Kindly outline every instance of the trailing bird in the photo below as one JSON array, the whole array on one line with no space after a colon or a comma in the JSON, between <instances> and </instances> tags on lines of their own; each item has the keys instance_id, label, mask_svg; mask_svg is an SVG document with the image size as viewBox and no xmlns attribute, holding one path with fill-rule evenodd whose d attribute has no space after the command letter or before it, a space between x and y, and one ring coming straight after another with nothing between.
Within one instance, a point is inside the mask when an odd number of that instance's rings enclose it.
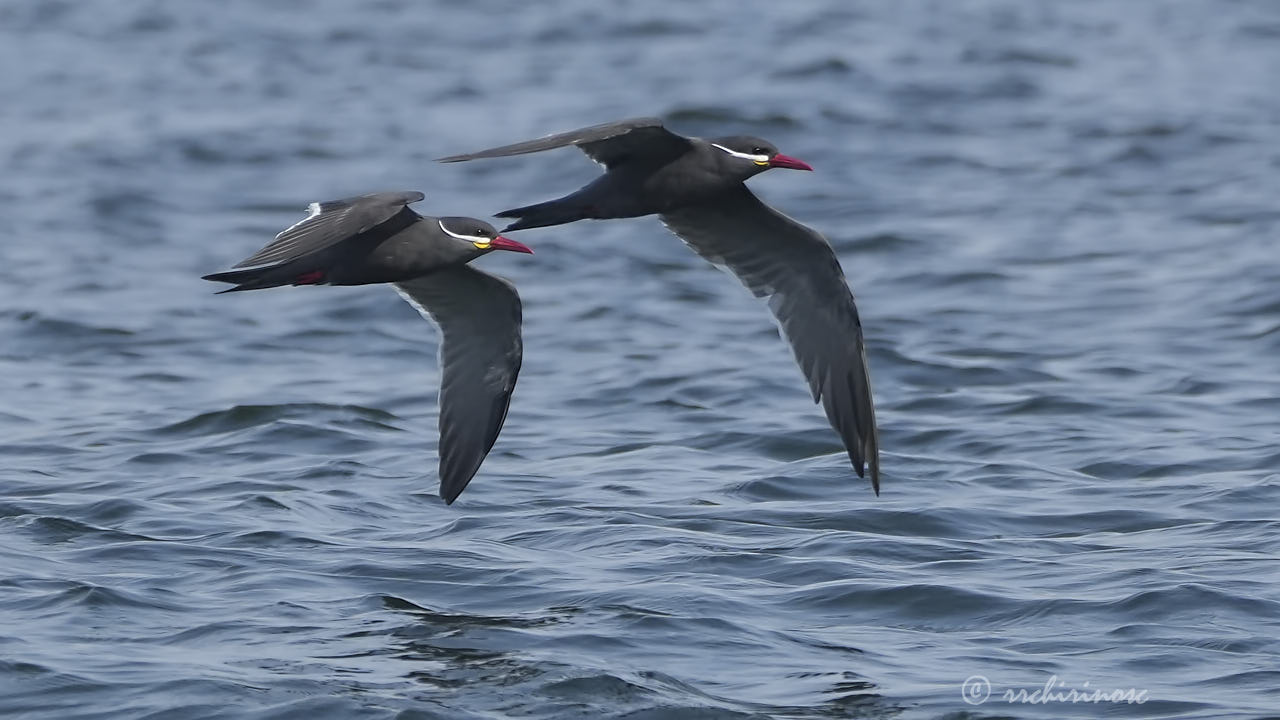
<instances>
[{"instance_id":1,"label":"trailing bird","mask_svg":"<svg viewBox=\"0 0 1280 720\"><path fill-rule=\"evenodd\" d=\"M858 476L869 476L874 492L879 495L879 447L863 332L855 302L833 250L822 235L765 205L744 185L744 181L771 168L813 170L807 163L783 154L770 142L752 136L732 136L706 140L674 134L655 118L640 118L592 126L475 152L439 158L444 163L520 155L573 145L606 169L603 175L580 189L561 198L499 212L497 216L514 219L502 232L564 224L583 219L613 219L657 214L664 225L707 261L731 270L754 295L766 298L809 384L815 403L821 403L832 427L839 433Z\"/></svg>"},{"instance_id":2,"label":"trailing bird","mask_svg":"<svg viewBox=\"0 0 1280 720\"><path fill-rule=\"evenodd\" d=\"M438 325L443 335L439 365L441 369L439 467L441 496L449 505L461 494L494 444L503 425L522 360L522 306L515 288L504 280L467 266L468 262L497 249L532 254L528 246L501 236L489 223L467 217L427 217L407 207L425 198L419 191L377 193L310 205L310 215L278 234L272 242L228 271L206 275L203 279L236 284L226 293L290 285L356 285L388 283L426 318Z\"/></svg>"}]
</instances>

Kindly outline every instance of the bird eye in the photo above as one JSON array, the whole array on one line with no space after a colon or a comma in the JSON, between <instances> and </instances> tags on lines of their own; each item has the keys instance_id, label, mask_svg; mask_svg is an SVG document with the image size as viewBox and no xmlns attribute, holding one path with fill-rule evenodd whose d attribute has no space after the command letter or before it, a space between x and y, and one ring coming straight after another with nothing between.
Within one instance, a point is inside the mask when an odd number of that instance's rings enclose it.
<instances>
[{"instance_id":1,"label":"bird eye","mask_svg":"<svg viewBox=\"0 0 1280 720\"><path fill-rule=\"evenodd\" d=\"M752 154L768 154L765 148L758 146L752 148Z\"/></svg>"}]
</instances>

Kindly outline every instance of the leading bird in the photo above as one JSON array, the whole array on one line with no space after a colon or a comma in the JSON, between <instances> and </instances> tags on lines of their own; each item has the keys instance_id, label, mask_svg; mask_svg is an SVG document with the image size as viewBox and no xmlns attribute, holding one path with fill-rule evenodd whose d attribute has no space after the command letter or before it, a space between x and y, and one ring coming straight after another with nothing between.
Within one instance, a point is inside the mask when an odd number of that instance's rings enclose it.
<instances>
[{"instance_id":1,"label":"leading bird","mask_svg":"<svg viewBox=\"0 0 1280 720\"><path fill-rule=\"evenodd\" d=\"M497 216L515 219L503 232L568 223L582 219L612 219L656 214L667 227L707 261L729 268L757 297L766 297L809 384L814 400L821 403L831 425L840 434L858 476L869 474L873 489L879 495L878 438L862 330L855 303L835 254L822 235L765 205L744 185L744 181L771 168L813 170L806 162L781 154L770 142L745 135L706 140L673 134L657 118L642 118L598 125L477 152L439 158L443 163L526 154L573 145L606 169L602 177L562 198L500 212Z\"/></svg>"},{"instance_id":2,"label":"leading bird","mask_svg":"<svg viewBox=\"0 0 1280 720\"><path fill-rule=\"evenodd\" d=\"M506 281L467 266L470 261L494 250L533 253L527 246L501 236L490 224L466 217L425 217L407 207L425 198L419 191L377 193L310 205L310 215L277 235L274 241L229 271L207 275L203 279L237 284L229 292L293 285L357 285L391 282L400 295L442 330L439 452L440 496L450 505L465 489L495 442L502 427L522 361L521 302L514 288Z\"/></svg>"}]
</instances>

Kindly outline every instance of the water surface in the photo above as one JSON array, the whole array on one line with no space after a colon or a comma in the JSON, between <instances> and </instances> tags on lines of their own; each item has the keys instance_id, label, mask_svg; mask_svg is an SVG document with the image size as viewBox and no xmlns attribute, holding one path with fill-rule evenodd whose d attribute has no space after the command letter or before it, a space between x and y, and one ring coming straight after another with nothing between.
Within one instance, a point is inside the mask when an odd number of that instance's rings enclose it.
<instances>
[{"instance_id":1,"label":"water surface","mask_svg":"<svg viewBox=\"0 0 1280 720\"><path fill-rule=\"evenodd\" d=\"M0 710L9 718L611 718L1260 717L1278 708L1280 272L1274 243L1280 218L1280 7L1264 2L647 2L345 3L332 0L166 4L10 3L0 10L0 236ZM525 299L525 364L502 437L468 491L450 508L436 498L436 332L386 288L302 288L216 297L199 275L225 268L298 219L308 202L382 189L422 189L424 213L485 215L575 188L598 171L575 151L447 167L431 158L605 120L652 113L690 135L761 134L818 172L771 172L751 184L770 203L826 234L839 253L864 318L884 447L882 497L854 475L763 306L647 218L528 231L536 256L487 256L478 265L514 280ZM1003 691L1042 687L1056 676L1067 688L1145 689L1144 704L1007 704ZM991 682L986 704L966 704L960 684L976 674Z\"/></svg>"}]
</instances>

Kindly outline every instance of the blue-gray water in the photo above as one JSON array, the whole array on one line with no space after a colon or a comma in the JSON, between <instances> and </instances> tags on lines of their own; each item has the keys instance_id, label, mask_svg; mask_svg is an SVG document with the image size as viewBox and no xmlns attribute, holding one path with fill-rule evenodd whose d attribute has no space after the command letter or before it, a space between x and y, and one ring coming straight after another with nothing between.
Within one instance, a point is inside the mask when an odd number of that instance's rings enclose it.
<instances>
[{"instance_id":1,"label":"blue-gray water","mask_svg":"<svg viewBox=\"0 0 1280 720\"><path fill-rule=\"evenodd\" d=\"M1280 6L1270 2L591 2L48 2L0 5L0 714L7 718L659 718L1257 717L1280 708L1280 252ZM220 297L199 275L225 268L301 217L307 202L381 189L423 189L423 212L483 215L573 189L599 171L576 151L444 167L431 158L605 120L656 113L684 134L758 133L818 172L771 171L751 184L771 204L826 233L839 253L862 310L882 428L884 494L855 476L762 305L647 218L521 232L536 256L492 255L477 264L514 280L525 299L525 362L504 433L476 479L452 508L436 498L436 331L386 288L292 288ZM1040 688L1056 675L1065 690L1145 690L1144 704L1008 703L1003 691ZM992 683L986 704L965 704L960 683L979 674Z\"/></svg>"}]
</instances>

